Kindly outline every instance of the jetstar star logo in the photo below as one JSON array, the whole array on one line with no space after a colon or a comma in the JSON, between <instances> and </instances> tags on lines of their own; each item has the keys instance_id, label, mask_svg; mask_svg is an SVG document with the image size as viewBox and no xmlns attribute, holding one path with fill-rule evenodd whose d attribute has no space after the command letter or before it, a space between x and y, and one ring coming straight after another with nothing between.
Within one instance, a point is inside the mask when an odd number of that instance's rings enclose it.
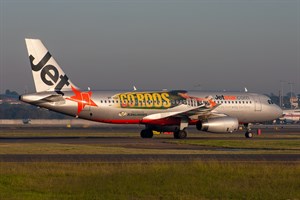
<instances>
[{"instance_id":1,"label":"jetstar star logo","mask_svg":"<svg viewBox=\"0 0 300 200\"><path fill-rule=\"evenodd\" d=\"M73 93L74 91L75 96L71 96L70 98L66 98L66 99L77 102L78 104L78 109L77 114L78 114L83 110L86 105L90 106L94 106L97 107L97 106L93 101L91 98L92 94L92 92L91 91L87 92L82 92L79 90L78 90L72 86L71 86Z\"/></svg>"},{"instance_id":2,"label":"jetstar star logo","mask_svg":"<svg viewBox=\"0 0 300 200\"><path fill-rule=\"evenodd\" d=\"M209 104L210 102L210 107L212 108L216 106L218 104L212 99L208 100Z\"/></svg>"}]
</instances>

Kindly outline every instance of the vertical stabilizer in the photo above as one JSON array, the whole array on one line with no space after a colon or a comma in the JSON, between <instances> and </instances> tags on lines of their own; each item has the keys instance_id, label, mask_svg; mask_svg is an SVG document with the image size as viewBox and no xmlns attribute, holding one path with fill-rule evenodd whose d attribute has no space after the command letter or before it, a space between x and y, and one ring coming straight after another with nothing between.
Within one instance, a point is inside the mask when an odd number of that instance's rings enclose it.
<instances>
[{"instance_id":1,"label":"vertical stabilizer","mask_svg":"<svg viewBox=\"0 0 300 200\"><path fill-rule=\"evenodd\" d=\"M43 44L40 39L25 39L32 71L35 87L37 92L48 91L62 91L71 90L71 86L76 87L69 79L67 75L65 74L52 56Z\"/></svg>"}]
</instances>

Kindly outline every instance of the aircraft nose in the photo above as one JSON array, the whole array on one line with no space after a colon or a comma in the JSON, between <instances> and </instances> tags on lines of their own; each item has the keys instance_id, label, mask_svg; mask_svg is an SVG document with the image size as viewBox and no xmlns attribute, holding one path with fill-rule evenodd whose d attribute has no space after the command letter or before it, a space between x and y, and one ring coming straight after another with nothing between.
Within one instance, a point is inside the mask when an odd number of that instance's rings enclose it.
<instances>
[{"instance_id":1,"label":"aircraft nose","mask_svg":"<svg viewBox=\"0 0 300 200\"><path fill-rule=\"evenodd\" d=\"M276 106L277 107L273 108L273 112L275 117L278 118L282 117L283 113L283 111L280 107L276 105Z\"/></svg>"}]
</instances>

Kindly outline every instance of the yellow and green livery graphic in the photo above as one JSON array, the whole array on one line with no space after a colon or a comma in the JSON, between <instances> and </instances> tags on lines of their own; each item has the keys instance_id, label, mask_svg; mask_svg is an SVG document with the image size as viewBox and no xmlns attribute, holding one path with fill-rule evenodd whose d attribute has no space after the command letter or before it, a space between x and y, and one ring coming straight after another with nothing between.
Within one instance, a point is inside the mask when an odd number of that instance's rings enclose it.
<instances>
[{"instance_id":1,"label":"yellow and green livery graphic","mask_svg":"<svg viewBox=\"0 0 300 200\"><path fill-rule=\"evenodd\" d=\"M119 106L122 108L126 108L147 109L163 109L170 108L175 106L177 105L173 102L176 100L181 100L185 99L183 94L187 94L186 93L185 91L172 91L164 92L166 91L163 91L159 92L133 92L121 93L114 96L113 98L119 100Z\"/></svg>"},{"instance_id":2,"label":"yellow and green livery graphic","mask_svg":"<svg viewBox=\"0 0 300 200\"><path fill-rule=\"evenodd\" d=\"M150 92L152 93L146 92L132 92L128 93L124 93L120 94L117 95L120 102L120 107L125 108L154 108L158 109L169 108L171 107L171 102L169 97L169 93L165 92Z\"/></svg>"}]
</instances>

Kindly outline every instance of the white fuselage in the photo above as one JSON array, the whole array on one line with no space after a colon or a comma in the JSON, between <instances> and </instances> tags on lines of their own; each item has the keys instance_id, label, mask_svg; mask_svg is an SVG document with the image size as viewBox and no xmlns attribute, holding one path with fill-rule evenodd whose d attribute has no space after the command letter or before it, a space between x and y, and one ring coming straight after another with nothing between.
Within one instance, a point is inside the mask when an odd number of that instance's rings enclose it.
<instances>
[{"instance_id":1,"label":"white fuselage","mask_svg":"<svg viewBox=\"0 0 300 200\"><path fill-rule=\"evenodd\" d=\"M122 99L116 98L116 94L121 94L125 92L103 91L93 91L91 97L92 101L98 106L85 105L79 114L78 112L78 102L67 100L75 94L72 92L63 92L63 96L52 96L52 100L47 97L52 93L45 92L22 96L20 100L39 106L43 107L66 114L94 121L110 123L131 124L142 123L142 119L146 116L160 112L167 112L172 108L163 108L161 107L158 109L151 105L155 103L154 100L146 105L144 101L145 106L139 106L137 102L130 102L135 104L134 108L120 106ZM282 115L282 110L277 105L273 104L267 96L253 93L229 92L189 92L188 95L194 97L202 99L206 97L212 97L212 98L218 106L211 112L217 115L225 115L237 118L240 123L262 122L276 119ZM191 107L197 107L201 101L187 98L186 102L169 98L170 104L172 104L173 110L178 106L182 104L186 104ZM48 101L40 100L46 97ZM55 95L58 95L54 92L51 92ZM126 92L126 94L130 93L134 92ZM194 120L192 116L190 120Z\"/></svg>"}]
</instances>

